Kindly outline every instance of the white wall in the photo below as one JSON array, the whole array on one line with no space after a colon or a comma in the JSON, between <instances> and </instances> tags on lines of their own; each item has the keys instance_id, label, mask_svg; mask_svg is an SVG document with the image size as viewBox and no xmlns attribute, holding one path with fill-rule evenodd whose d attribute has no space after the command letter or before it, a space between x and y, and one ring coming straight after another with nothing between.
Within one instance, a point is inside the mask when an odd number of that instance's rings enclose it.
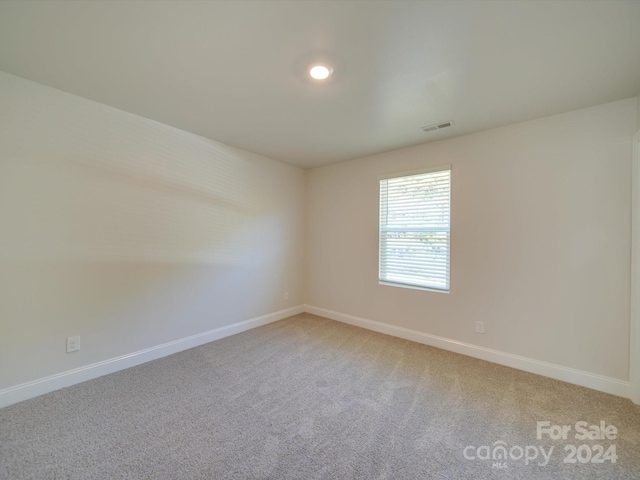
<instances>
[{"instance_id":1,"label":"white wall","mask_svg":"<svg viewBox=\"0 0 640 480\"><path fill-rule=\"evenodd\" d=\"M303 303L305 171L251 153L245 152L130 114L0 72L0 389L157 345ZM73 335L82 335L81 352L65 354L65 337ZM290 291L289 301L283 302L283 291Z\"/></svg>"},{"instance_id":2,"label":"white wall","mask_svg":"<svg viewBox=\"0 0 640 480\"><path fill-rule=\"evenodd\" d=\"M311 170L308 176L308 284L307 301L310 305L559 365L623 380L629 379L629 328L631 164L631 140L636 124L636 98L625 100L444 141L431 143ZM452 227L451 294L445 294L378 285L378 175L444 164L452 164ZM486 335L474 334L475 320L485 321Z\"/></svg>"},{"instance_id":3,"label":"white wall","mask_svg":"<svg viewBox=\"0 0 640 480\"><path fill-rule=\"evenodd\" d=\"M629 379L629 286L631 137L640 123L636 98L444 141L409 148L321 168L305 171L0 72L0 390L26 382L301 304L306 290L307 304L620 379ZM382 286L377 283L378 175L440 164L453 165L452 292L448 295ZM71 355L63 351L66 336L82 335L82 350ZM477 319L487 322L484 337L472 332ZM290 291L290 301L282 301L283 291Z\"/></svg>"}]
</instances>

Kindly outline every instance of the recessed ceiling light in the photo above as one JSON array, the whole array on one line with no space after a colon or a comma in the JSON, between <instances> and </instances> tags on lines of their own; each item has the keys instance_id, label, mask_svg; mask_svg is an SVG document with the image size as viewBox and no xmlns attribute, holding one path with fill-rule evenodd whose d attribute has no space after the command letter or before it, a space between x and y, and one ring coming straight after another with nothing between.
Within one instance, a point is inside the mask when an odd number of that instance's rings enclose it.
<instances>
[{"instance_id":1,"label":"recessed ceiling light","mask_svg":"<svg viewBox=\"0 0 640 480\"><path fill-rule=\"evenodd\" d=\"M313 64L308 67L309 75L313 78L317 80L324 80L328 78L332 74L333 70L331 67L323 64Z\"/></svg>"}]
</instances>

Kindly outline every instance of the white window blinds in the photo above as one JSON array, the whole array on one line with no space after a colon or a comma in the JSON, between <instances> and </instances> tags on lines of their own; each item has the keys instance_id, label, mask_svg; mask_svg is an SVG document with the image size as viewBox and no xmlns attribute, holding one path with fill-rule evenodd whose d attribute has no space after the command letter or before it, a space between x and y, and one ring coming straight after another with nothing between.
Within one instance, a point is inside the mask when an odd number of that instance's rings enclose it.
<instances>
[{"instance_id":1,"label":"white window blinds","mask_svg":"<svg viewBox=\"0 0 640 480\"><path fill-rule=\"evenodd\" d=\"M380 180L380 227L379 250L379 279L382 283L449 291L450 241L450 187L451 171L449 166L412 175L384 178Z\"/></svg>"}]
</instances>

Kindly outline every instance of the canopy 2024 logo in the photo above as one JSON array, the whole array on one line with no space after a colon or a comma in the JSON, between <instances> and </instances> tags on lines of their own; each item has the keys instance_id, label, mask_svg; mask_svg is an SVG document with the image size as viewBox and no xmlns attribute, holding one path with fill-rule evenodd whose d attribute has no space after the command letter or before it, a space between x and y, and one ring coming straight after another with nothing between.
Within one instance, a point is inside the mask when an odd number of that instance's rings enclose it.
<instances>
[{"instance_id":1,"label":"canopy 2024 logo","mask_svg":"<svg viewBox=\"0 0 640 480\"><path fill-rule=\"evenodd\" d=\"M500 440L491 445L473 446L467 446L463 451L464 459L491 462L491 467L497 469L507 469L510 462L521 462L525 465L537 464L539 466L546 466L551 459L555 446L550 446L547 451L543 446L538 445L514 446L509 447L504 441ZM603 421L596 425L583 421L577 422L573 425L553 425L548 421L537 421L536 436L538 440L548 439L556 441L569 439L569 435L573 432L573 439L580 441L599 441L616 440L618 432L614 425L608 425ZM590 464L617 463L616 444L605 445L584 443L579 445L569 444L564 446L565 455L562 463L569 464Z\"/></svg>"}]
</instances>

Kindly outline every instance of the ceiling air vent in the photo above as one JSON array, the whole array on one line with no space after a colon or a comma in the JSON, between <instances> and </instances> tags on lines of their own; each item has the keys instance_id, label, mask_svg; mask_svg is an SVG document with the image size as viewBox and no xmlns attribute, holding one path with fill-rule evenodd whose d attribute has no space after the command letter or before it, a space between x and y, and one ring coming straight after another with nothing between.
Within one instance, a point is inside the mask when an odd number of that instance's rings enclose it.
<instances>
[{"instance_id":1,"label":"ceiling air vent","mask_svg":"<svg viewBox=\"0 0 640 480\"><path fill-rule=\"evenodd\" d=\"M425 132L429 132L449 127L450 127L455 123L452 121L447 121L449 122L438 123L440 124L435 124L423 127L421 129Z\"/></svg>"}]
</instances>

